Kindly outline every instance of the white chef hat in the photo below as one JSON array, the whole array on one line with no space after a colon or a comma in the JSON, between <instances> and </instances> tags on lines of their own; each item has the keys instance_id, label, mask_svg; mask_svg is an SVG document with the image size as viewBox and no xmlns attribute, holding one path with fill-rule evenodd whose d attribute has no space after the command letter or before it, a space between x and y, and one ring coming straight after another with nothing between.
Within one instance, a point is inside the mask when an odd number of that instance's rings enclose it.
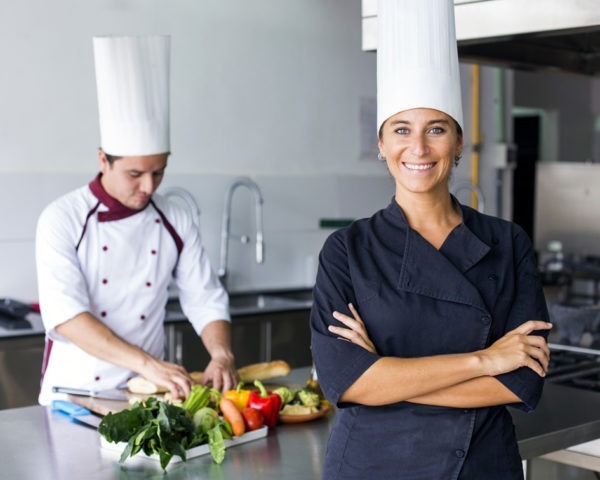
<instances>
[{"instance_id":1,"label":"white chef hat","mask_svg":"<svg viewBox=\"0 0 600 480\"><path fill-rule=\"evenodd\" d=\"M378 102L377 125L378 132L386 119L399 112L415 108L429 108L441 111L452 117L463 129L463 119L453 0L379 0L378 7L377 82L377 96Z\"/></svg>"},{"instance_id":2,"label":"white chef hat","mask_svg":"<svg viewBox=\"0 0 600 480\"><path fill-rule=\"evenodd\" d=\"M101 147L107 153L120 156L133 156L165 153L170 151L169 109L169 80L170 36L137 36L133 37L119 36L106 36L93 38L101 140Z\"/></svg>"}]
</instances>

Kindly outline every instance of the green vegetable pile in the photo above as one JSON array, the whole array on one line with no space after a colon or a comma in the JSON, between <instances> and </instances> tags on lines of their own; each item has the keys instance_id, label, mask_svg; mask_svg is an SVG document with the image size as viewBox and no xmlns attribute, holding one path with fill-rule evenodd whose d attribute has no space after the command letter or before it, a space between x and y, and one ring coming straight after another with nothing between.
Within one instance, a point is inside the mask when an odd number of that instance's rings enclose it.
<instances>
[{"instance_id":1,"label":"green vegetable pile","mask_svg":"<svg viewBox=\"0 0 600 480\"><path fill-rule=\"evenodd\" d=\"M279 395L282 401L281 403L282 407L286 405L300 405L302 406L319 408L321 401L320 395L306 388L301 388L292 390L284 386L273 390L273 392Z\"/></svg>"},{"instance_id":2,"label":"green vegetable pile","mask_svg":"<svg viewBox=\"0 0 600 480\"><path fill-rule=\"evenodd\" d=\"M107 414L100 423L98 430L109 442L128 442L120 458L120 463L142 451L147 455L158 454L161 467L165 469L175 454L186 461L186 450L207 443L214 462L220 464L224 460L226 448L224 440L233 438L230 425L218 416L219 392L206 386L194 385L189 397L180 406L161 401L153 397L141 402L137 402L129 408L120 412Z\"/></svg>"}]
</instances>

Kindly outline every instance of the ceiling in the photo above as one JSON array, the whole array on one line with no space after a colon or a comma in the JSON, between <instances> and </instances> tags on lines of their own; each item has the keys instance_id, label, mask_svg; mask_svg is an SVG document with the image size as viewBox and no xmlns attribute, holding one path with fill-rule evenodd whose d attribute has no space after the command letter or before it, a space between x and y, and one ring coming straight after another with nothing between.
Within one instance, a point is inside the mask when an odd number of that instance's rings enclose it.
<instances>
[{"instance_id":1,"label":"ceiling","mask_svg":"<svg viewBox=\"0 0 600 480\"><path fill-rule=\"evenodd\" d=\"M459 40L458 45L459 56L461 60L500 65L523 70L555 70L595 76L600 74L600 27L563 30L548 32L539 32L532 34L524 34L501 37L481 39Z\"/></svg>"}]
</instances>

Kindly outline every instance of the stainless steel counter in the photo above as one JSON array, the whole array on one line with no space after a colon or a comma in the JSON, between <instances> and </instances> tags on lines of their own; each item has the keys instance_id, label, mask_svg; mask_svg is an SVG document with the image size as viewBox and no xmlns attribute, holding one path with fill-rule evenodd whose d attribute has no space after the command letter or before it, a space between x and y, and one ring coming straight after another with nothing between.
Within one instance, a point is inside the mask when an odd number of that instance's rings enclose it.
<instances>
[{"instance_id":1,"label":"stainless steel counter","mask_svg":"<svg viewBox=\"0 0 600 480\"><path fill-rule=\"evenodd\" d=\"M98 434L92 429L72 423L67 419L45 407L37 406L0 411L0 449L3 458L2 465L2 478L65 480L85 478L90 480L163 478L160 470L153 462L144 467L123 467L110 455L103 454L100 448ZM168 479L205 478L219 480L239 478L269 480L303 480L320 478L325 450L333 415L326 418L305 424L280 425L265 438L229 449L223 464L219 466L212 463L210 456L199 457L184 463L174 464L168 468ZM524 459L530 459L549 452L600 437L600 414L597 407L600 401L600 394L547 383L539 408L531 415L513 411L521 453ZM309 368L300 368L293 371L284 381L295 384L303 384L308 376Z\"/></svg>"}]
</instances>

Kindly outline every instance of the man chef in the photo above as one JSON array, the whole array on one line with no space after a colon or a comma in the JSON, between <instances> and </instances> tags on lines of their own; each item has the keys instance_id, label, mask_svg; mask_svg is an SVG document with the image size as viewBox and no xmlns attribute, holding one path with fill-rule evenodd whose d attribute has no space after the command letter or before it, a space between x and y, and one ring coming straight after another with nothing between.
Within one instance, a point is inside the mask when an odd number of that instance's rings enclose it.
<instances>
[{"instance_id":1,"label":"man chef","mask_svg":"<svg viewBox=\"0 0 600 480\"><path fill-rule=\"evenodd\" d=\"M204 380L223 390L232 388L237 380L231 344L227 294L212 270L197 228L188 212L155 193L164 176L170 151L169 114L169 66L170 38L165 36L141 36L137 37L98 37L93 40L101 134L100 173L88 184L56 200L45 209L39 218L36 237L36 256L40 306L47 337L39 402L46 405L53 399L52 386L63 386L93 390L123 387L131 376L140 375L157 384L168 388L173 395L182 398L189 394L191 379L183 367L163 360L165 343L163 325L170 281L175 280L182 308L211 357L204 373Z\"/></svg>"}]
</instances>

